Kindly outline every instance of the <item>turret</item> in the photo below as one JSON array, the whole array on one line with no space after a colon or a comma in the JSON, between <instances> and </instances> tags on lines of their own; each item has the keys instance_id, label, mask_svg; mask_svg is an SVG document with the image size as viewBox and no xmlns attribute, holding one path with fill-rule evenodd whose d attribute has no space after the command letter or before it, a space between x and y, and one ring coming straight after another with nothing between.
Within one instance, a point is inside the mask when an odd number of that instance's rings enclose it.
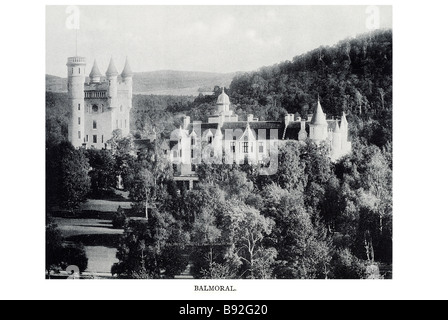
<instances>
[{"instance_id":1,"label":"turret","mask_svg":"<svg viewBox=\"0 0 448 320\"><path fill-rule=\"evenodd\" d=\"M100 83L101 81L101 77L102 75L98 67L96 60L94 60L94 63L91 71L89 75L91 84L92 83Z\"/></svg>"},{"instance_id":2,"label":"turret","mask_svg":"<svg viewBox=\"0 0 448 320\"><path fill-rule=\"evenodd\" d=\"M328 123L327 123L325 114L323 112L322 107L320 103L320 99L318 99L317 105L314 112L309 127L310 125L310 139L316 142L318 142L322 141L326 139L328 135Z\"/></svg>"},{"instance_id":3,"label":"turret","mask_svg":"<svg viewBox=\"0 0 448 320\"><path fill-rule=\"evenodd\" d=\"M341 152L341 133L338 122L336 120L335 122L336 126L335 127L334 132L333 130L332 141L331 152L332 158L336 159L340 156Z\"/></svg>"},{"instance_id":4,"label":"turret","mask_svg":"<svg viewBox=\"0 0 448 320\"><path fill-rule=\"evenodd\" d=\"M128 98L131 99L132 99L132 94L133 94L132 90L133 80L133 73L129 63L128 58L126 58L125 65L123 70L121 74L122 79L126 86L128 91ZM130 108L132 105L133 104L130 104Z\"/></svg>"},{"instance_id":5,"label":"turret","mask_svg":"<svg viewBox=\"0 0 448 320\"><path fill-rule=\"evenodd\" d=\"M68 124L68 140L76 147L81 147L84 142L84 90L85 75L86 59L83 57L74 56L76 57L69 57L67 63L67 69L68 79L67 84L68 96L71 110L69 123Z\"/></svg>"},{"instance_id":6,"label":"turret","mask_svg":"<svg viewBox=\"0 0 448 320\"><path fill-rule=\"evenodd\" d=\"M112 57L111 59L108 68L106 72L106 75L108 83L108 96L110 100L110 107L112 108L116 107L116 103L117 93L118 89L117 88L118 84L117 83L118 72L116 68Z\"/></svg>"},{"instance_id":7,"label":"turret","mask_svg":"<svg viewBox=\"0 0 448 320\"><path fill-rule=\"evenodd\" d=\"M217 103L216 103L218 107L218 113L228 113L230 110L230 101L229 96L225 93L224 88L223 86L222 88L222 93L218 96Z\"/></svg>"}]
</instances>

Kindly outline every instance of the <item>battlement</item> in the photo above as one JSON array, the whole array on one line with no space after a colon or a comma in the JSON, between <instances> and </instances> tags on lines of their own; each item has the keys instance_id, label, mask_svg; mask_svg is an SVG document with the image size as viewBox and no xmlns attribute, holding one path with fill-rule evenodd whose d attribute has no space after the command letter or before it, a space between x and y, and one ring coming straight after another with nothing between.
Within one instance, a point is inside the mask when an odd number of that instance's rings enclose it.
<instances>
[{"instance_id":1,"label":"battlement","mask_svg":"<svg viewBox=\"0 0 448 320\"><path fill-rule=\"evenodd\" d=\"M85 57L81 57L77 56L75 57L69 57L67 60L67 65L76 64L86 64L86 59Z\"/></svg>"}]
</instances>

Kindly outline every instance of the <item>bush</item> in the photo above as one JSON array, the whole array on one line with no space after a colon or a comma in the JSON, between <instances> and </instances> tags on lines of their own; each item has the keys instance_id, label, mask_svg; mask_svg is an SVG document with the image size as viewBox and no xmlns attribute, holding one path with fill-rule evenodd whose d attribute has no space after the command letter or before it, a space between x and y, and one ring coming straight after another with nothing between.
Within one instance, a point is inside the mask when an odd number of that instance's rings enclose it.
<instances>
[{"instance_id":1,"label":"bush","mask_svg":"<svg viewBox=\"0 0 448 320\"><path fill-rule=\"evenodd\" d=\"M112 223L114 229L120 229L124 228L125 225L128 218L127 217L125 213L123 208L120 206L119 206L116 213L113 214Z\"/></svg>"},{"instance_id":2,"label":"bush","mask_svg":"<svg viewBox=\"0 0 448 320\"><path fill-rule=\"evenodd\" d=\"M84 246L81 244L75 244L77 245L69 246L65 247L62 253L62 261L63 269L67 268L68 266L73 265L78 267L80 272L86 271L88 263L88 258L87 258Z\"/></svg>"},{"instance_id":3,"label":"bush","mask_svg":"<svg viewBox=\"0 0 448 320\"><path fill-rule=\"evenodd\" d=\"M333 257L332 262L332 277L338 279L360 279L364 278L365 272L365 267L362 261L356 257L351 253L349 249L345 249L341 250L338 250Z\"/></svg>"}]
</instances>

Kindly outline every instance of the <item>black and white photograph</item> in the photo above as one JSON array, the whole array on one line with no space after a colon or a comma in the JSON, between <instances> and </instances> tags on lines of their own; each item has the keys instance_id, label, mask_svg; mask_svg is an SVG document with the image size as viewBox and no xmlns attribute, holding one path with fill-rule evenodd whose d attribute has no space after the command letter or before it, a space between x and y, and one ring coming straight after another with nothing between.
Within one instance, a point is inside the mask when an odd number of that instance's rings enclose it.
<instances>
[{"instance_id":1,"label":"black and white photograph","mask_svg":"<svg viewBox=\"0 0 448 320\"><path fill-rule=\"evenodd\" d=\"M392 177L393 51L392 6L75 6L49 6L45 10L45 239L45 279L265 279L393 279L393 218ZM199 284L195 290L208 290ZM232 291L232 286L217 289Z\"/></svg>"},{"instance_id":2,"label":"black and white photograph","mask_svg":"<svg viewBox=\"0 0 448 320\"><path fill-rule=\"evenodd\" d=\"M240 315L276 319L301 316L311 300L447 300L445 268L448 263L446 232L448 221L446 198L446 120L448 116L445 99L448 64L444 63L444 41L448 23L444 2L359 1L353 4L332 0L309 3L301 0L184 1L106 1L66 3L36 0L4 3L0 23L2 34L2 120L0 268L0 300L142 300L145 309L166 319L201 318L221 319ZM334 316L334 308L319 308L319 316ZM109 309L96 308L103 318ZM75 301L72 314L80 311Z\"/></svg>"}]
</instances>

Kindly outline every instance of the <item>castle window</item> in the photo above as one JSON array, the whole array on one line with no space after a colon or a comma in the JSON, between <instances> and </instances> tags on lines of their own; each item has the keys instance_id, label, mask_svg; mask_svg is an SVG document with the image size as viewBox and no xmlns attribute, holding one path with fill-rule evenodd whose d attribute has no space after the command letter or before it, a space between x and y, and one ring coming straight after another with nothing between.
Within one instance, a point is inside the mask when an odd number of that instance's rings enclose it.
<instances>
[{"instance_id":1,"label":"castle window","mask_svg":"<svg viewBox=\"0 0 448 320\"><path fill-rule=\"evenodd\" d=\"M86 142L90 141L89 140L89 136L87 134L86 136Z\"/></svg>"},{"instance_id":2,"label":"castle window","mask_svg":"<svg viewBox=\"0 0 448 320\"><path fill-rule=\"evenodd\" d=\"M176 158L177 158L177 151L173 151L173 157Z\"/></svg>"},{"instance_id":3,"label":"castle window","mask_svg":"<svg viewBox=\"0 0 448 320\"><path fill-rule=\"evenodd\" d=\"M192 148L191 153L191 157L193 160L194 156L194 151Z\"/></svg>"},{"instance_id":4,"label":"castle window","mask_svg":"<svg viewBox=\"0 0 448 320\"><path fill-rule=\"evenodd\" d=\"M120 106L120 112L124 111L123 110L123 106L121 104Z\"/></svg>"},{"instance_id":5,"label":"castle window","mask_svg":"<svg viewBox=\"0 0 448 320\"><path fill-rule=\"evenodd\" d=\"M192 164L191 169L191 171L195 172L196 170L196 165Z\"/></svg>"},{"instance_id":6,"label":"castle window","mask_svg":"<svg viewBox=\"0 0 448 320\"><path fill-rule=\"evenodd\" d=\"M82 132L78 131L78 139L81 139L81 133Z\"/></svg>"},{"instance_id":7,"label":"castle window","mask_svg":"<svg viewBox=\"0 0 448 320\"><path fill-rule=\"evenodd\" d=\"M81 108L81 104L78 104L78 109L80 112Z\"/></svg>"},{"instance_id":8,"label":"castle window","mask_svg":"<svg viewBox=\"0 0 448 320\"><path fill-rule=\"evenodd\" d=\"M104 142L104 136L102 134L101 138L103 138L101 140L103 144Z\"/></svg>"},{"instance_id":9,"label":"castle window","mask_svg":"<svg viewBox=\"0 0 448 320\"><path fill-rule=\"evenodd\" d=\"M263 142L259 142L259 153L263 153L264 151L264 147Z\"/></svg>"},{"instance_id":10,"label":"castle window","mask_svg":"<svg viewBox=\"0 0 448 320\"><path fill-rule=\"evenodd\" d=\"M80 70L78 70L80 75L81 71L81 68L77 68Z\"/></svg>"},{"instance_id":11,"label":"castle window","mask_svg":"<svg viewBox=\"0 0 448 320\"><path fill-rule=\"evenodd\" d=\"M72 68L71 72L73 75L74 72L74 68Z\"/></svg>"},{"instance_id":12,"label":"castle window","mask_svg":"<svg viewBox=\"0 0 448 320\"><path fill-rule=\"evenodd\" d=\"M193 136L191 139L191 145L194 146L195 144L195 140Z\"/></svg>"},{"instance_id":13,"label":"castle window","mask_svg":"<svg viewBox=\"0 0 448 320\"><path fill-rule=\"evenodd\" d=\"M213 138L214 137L210 136L208 138L208 143L210 143L211 144L213 140Z\"/></svg>"},{"instance_id":14,"label":"castle window","mask_svg":"<svg viewBox=\"0 0 448 320\"><path fill-rule=\"evenodd\" d=\"M93 120L93 129L97 129L97 124L96 120Z\"/></svg>"},{"instance_id":15,"label":"castle window","mask_svg":"<svg viewBox=\"0 0 448 320\"><path fill-rule=\"evenodd\" d=\"M179 152L179 157L182 157L182 148Z\"/></svg>"},{"instance_id":16,"label":"castle window","mask_svg":"<svg viewBox=\"0 0 448 320\"><path fill-rule=\"evenodd\" d=\"M93 113L97 113L98 111L98 106L97 105L93 105L92 107L92 111Z\"/></svg>"},{"instance_id":17,"label":"castle window","mask_svg":"<svg viewBox=\"0 0 448 320\"><path fill-rule=\"evenodd\" d=\"M93 143L97 143L97 135L93 135Z\"/></svg>"},{"instance_id":18,"label":"castle window","mask_svg":"<svg viewBox=\"0 0 448 320\"><path fill-rule=\"evenodd\" d=\"M78 117L78 125L82 124L81 123L81 119L82 118Z\"/></svg>"},{"instance_id":19,"label":"castle window","mask_svg":"<svg viewBox=\"0 0 448 320\"><path fill-rule=\"evenodd\" d=\"M231 142L230 145L231 152L234 153L236 152L235 142Z\"/></svg>"},{"instance_id":20,"label":"castle window","mask_svg":"<svg viewBox=\"0 0 448 320\"><path fill-rule=\"evenodd\" d=\"M244 142L243 145L243 151L244 153L248 153L248 142Z\"/></svg>"}]
</instances>

